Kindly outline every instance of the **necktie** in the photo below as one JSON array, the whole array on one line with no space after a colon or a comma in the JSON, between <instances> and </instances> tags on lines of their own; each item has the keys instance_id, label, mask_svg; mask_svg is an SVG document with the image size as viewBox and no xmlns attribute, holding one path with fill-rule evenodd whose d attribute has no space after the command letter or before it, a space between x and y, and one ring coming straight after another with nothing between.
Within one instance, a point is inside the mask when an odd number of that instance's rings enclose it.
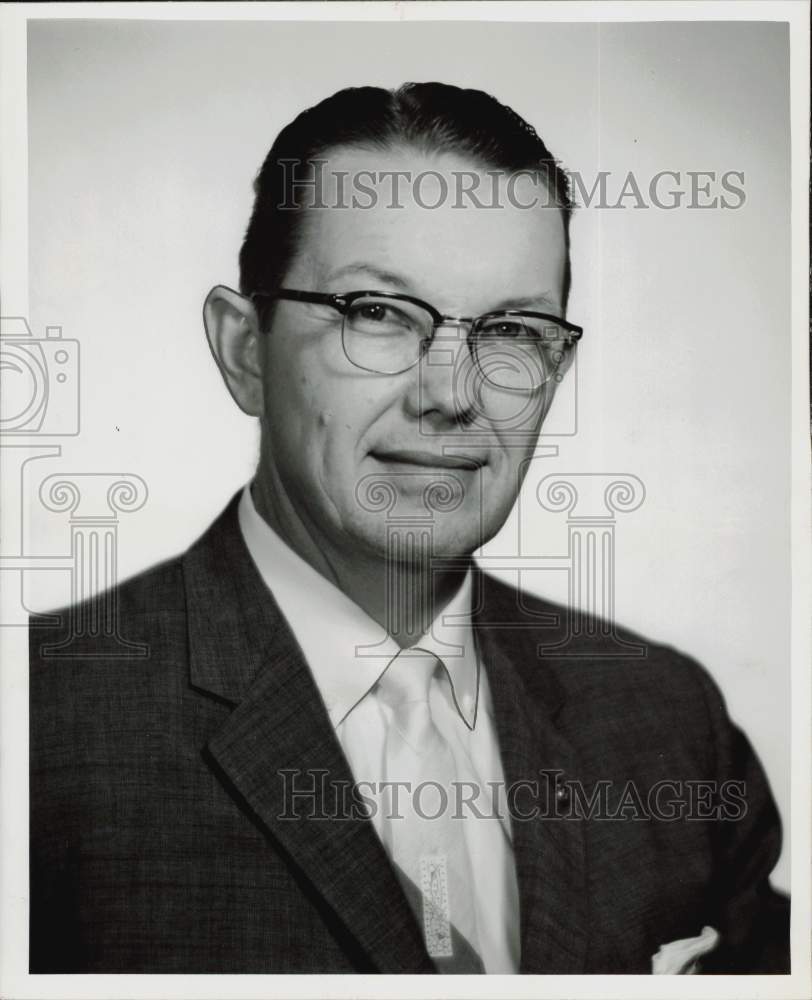
<instances>
[{"instance_id":1,"label":"necktie","mask_svg":"<svg viewBox=\"0 0 812 1000\"><path fill-rule=\"evenodd\" d=\"M423 929L427 951L440 972L460 974L484 972L479 956L471 869L461 818L454 818L457 771L451 748L432 718L429 695L432 678L440 662L434 655L416 647L400 651L378 682L378 697L390 710L384 749L384 776L392 784L384 815L383 838L407 899Z\"/></svg>"}]
</instances>

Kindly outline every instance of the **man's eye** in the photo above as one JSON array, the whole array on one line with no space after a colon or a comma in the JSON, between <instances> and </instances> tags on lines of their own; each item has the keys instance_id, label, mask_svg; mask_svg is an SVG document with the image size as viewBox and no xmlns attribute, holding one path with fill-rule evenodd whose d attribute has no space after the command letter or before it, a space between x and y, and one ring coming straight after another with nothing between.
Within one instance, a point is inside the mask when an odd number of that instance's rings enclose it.
<instances>
[{"instance_id":1,"label":"man's eye","mask_svg":"<svg viewBox=\"0 0 812 1000\"><path fill-rule=\"evenodd\" d=\"M367 304L359 307L356 312L359 318L370 321L382 321L386 319L388 311L386 306L378 304Z\"/></svg>"},{"instance_id":2,"label":"man's eye","mask_svg":"<svg viewBox=\"0 0 812 1000\"><path fill-rule=\"evenodd\" d=\"M395 333L411 329L415 321L405 312L396 306L386 303L366 301L357 303L348 315L350 326L363 332L390 332Z\"/></svg>"},{"instance_id":3,"label":"man's eye","mask_svg":"<svg viewBox=\"0 0 812 1000\"><path fill-rule=\"evenodd\" d=\"M521 322L508 320L502 320L486 324L482 331L482 335L490 337L496 337L508 339L528 336L529 332Z\"/></svg>"}]
</instances>

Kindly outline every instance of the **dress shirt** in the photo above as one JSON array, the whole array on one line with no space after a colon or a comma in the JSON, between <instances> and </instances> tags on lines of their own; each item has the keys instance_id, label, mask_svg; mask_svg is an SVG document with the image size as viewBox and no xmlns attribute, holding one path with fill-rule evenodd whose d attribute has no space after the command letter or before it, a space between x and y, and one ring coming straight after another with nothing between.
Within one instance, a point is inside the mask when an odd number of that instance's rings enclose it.
<instances>
[{"instance_id":1,"label":"dress shirt","mask_svg":"<svg viewBox=\"0 0 812 1000\"><path fill-rule=\"evenodd\" d=\"M401 648L393 638L358 605L293 551L258 513L247 485L239 503L239 526L252 559L290 627L306 659L356 783L377 790L383 778L384 744L390 709L376 697L375 684ZM472 581L470 569L456 594L416 645L436 655L446 667L432 679L429 700L432 718L451 747L461 773L479 782L481 793L475 801L481 815L463 823L473 876L480 957L487 973L516 973L519 965L519 903L509 819L505 805L503 773L486 673L481 668L470 622ZM370 819L381 838L382 817L377 809Z\"/></svg>"}]
</instances>

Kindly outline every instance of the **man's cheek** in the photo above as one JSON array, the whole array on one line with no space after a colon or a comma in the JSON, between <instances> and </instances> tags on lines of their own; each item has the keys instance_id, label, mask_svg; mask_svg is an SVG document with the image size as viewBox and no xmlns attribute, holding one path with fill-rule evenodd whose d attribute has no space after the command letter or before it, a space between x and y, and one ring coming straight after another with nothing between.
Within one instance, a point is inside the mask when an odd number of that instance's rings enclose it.
<instances>
[{"instance_id":1,"label":"man's cheek","mask_svg":"<svg viewBox=\"0 0 812 1000\"><path fill-rule=\"evenodd\" d=\"M513 435L531 435L538 430L544 404L544 395L538 391L533 393L511 392L486 384L481 387L477 410L480 417L480 423L486 423L498 437L508 434Z\"/></svg>"},{"instance_id":2,"label":"man's cheek","mask_svg":"<svg viewBox=\"0 0 812 1000\"><path fill-rule=\"evenodd\" d=\"M354 447L353 429L334 412L329 410L320 411L313 439L313 448L318 451L318 458L325 484L329 491L337 495L353 492L359 475Z\"/></svg>"}]
</instances>

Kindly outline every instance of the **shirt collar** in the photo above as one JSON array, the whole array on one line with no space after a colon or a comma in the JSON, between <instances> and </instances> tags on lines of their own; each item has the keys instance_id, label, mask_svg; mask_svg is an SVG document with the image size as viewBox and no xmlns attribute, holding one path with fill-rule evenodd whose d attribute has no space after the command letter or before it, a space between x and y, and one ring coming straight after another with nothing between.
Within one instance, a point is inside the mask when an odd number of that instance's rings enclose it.
<instances>
[{"instance_id":1,"label":"shirt collar","mask_svg":"<svg viewBox=\"0 0 812 1000\"><path fill-rule=\"evenodd\" d=\"M291 549L257 512L250 490L246 485L241 497L238 510L240 529L252 559L290 627L308 663L334 727L338 727L370 690L401 648L392 637L359 606ZM479 668L471 623L472 574L469 569L460 587L444 610L438 614L425 634L416 645L436 655L445 666L452 702L468 727L473 729L476 721L479 681Z\"/></svg>"},{"instance_id":2,"label":"shirt collar","mask_svg":"<svg viewBox=\"0 0 812 1000\"><path fill-rule=\"evenodd\" d=\"M420 648L432 653L443 663L449 683L452 702L470 730L474 729L476 719L479 688L479 660L476 652L471 621L472 574L469 568L462 583L446 607L436 617L424 635L415 645Z\"/></svg>"}]
</instances>

